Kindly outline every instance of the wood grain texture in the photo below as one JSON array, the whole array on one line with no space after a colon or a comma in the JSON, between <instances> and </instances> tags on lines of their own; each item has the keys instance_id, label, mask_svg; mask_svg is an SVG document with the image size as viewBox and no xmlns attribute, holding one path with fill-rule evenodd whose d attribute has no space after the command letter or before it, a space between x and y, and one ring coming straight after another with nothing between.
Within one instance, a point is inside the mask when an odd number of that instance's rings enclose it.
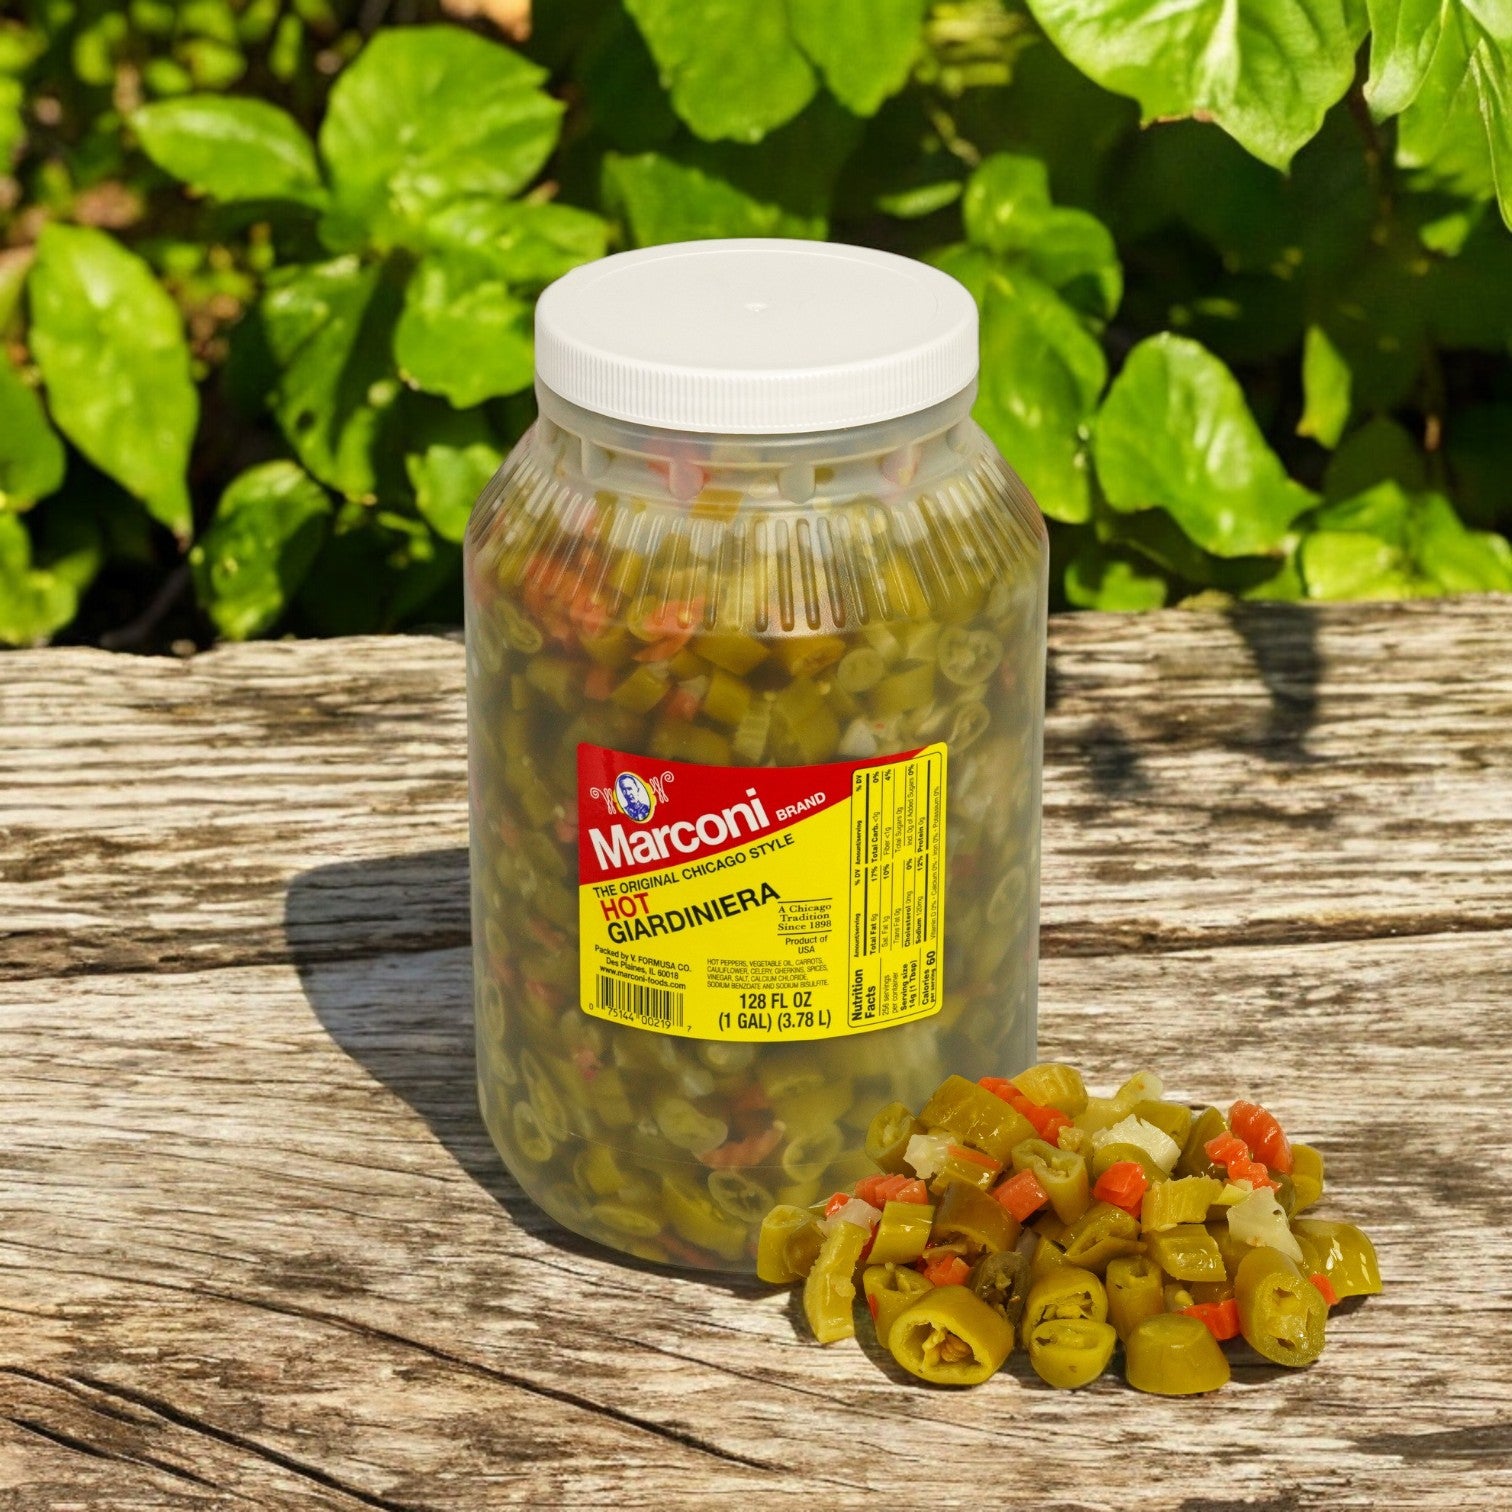
<instances>
[{"instance_id":1,"label":"wood grain texture","mask_svg":"<svg viewBox=\"0 0 1512 1512\"><path fill-rule=\"evenodd\" d=\"M1220 1398L1175 1403L1137 1397L1111 1377L1072 1398L1044 1390L1021 1366L969 1395L919 1391L873 1350L806 1343L787 1295L619 1263L543 1220L501 1171L472 1104L460 647L439 639L232 647L180 664L48 650L0 661L0 1329L0 1509L359 1508L633 1507L982 1505L1078 1508L1504 1507L1512 1504L1512 1203L1496 1183L1512 1077L1512 679L1504 653L1512 602L1469 600L1410 607L1073 617L1054 624L1047 766L1042 1049L1110 1082L1136 1062L1179 1068L1193 1097L1260 1091L1329 1157L1329 1212L1357 1217L1378 1238L1388 1292L1337 1314L1320 1364L1292 1374L1247 1359Z\"/></svg>"}]
</instances>

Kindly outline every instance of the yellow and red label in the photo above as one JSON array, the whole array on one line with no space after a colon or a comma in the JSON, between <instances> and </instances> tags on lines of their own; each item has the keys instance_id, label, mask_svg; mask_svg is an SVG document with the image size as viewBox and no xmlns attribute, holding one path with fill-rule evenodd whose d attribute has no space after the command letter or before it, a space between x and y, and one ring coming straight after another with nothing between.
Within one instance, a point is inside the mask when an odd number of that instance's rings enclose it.
<instances>
[{"instance_id":1,"label":"yellow and red label","mask_svg":"<svg viewBox=\"0 0 1512 1512\"><path fill-rule=\"evenodd\" d=\"M585 743L578 746L581 1007L589 1015L663 1033L718 1040L795 1041L860 1033L929 1017L942 1007L947 749L940 743L898 756L799 767L721 767L654 759Z\"/></svg>"}]
</instances>

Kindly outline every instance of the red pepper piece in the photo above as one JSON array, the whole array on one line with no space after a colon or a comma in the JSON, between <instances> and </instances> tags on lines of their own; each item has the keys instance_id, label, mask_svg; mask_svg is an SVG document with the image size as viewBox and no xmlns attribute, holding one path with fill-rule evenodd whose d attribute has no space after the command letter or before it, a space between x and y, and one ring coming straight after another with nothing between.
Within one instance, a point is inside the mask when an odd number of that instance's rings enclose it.
<instances>
[{"instance_id":1,"label":"red pepper piece","mask_svg":"<svg viewBox=\"0 0 1512 1512\"><path fill-rule=\"evenodd\" d=\"M1229 1298L1222 1301L1194 1304L1181 1309L1185 1314L1198 1318L1209 1330L1218 1341L1223 1342L1237 1337L1241 1331L1236 1299Z\"/></svg>"},{"instance_id":2,"label":"red pepper piece","mask_svg":"<svg viewBox=\"0 0 1512 1512\"><path fill-rule=\"evenodd\" d=\"M996 1186L991 1194L1015 1220L1021 1223L1047 1203L1048 1195L1031 1170L1024 1170Z\"/></svg>"},{"instance_id":3,"label":"red pepper piece","mask_svg":"<svg viewBox=\"0 0 1512 1512\"><path fill-rule=\"evenodd\" d=\"M951 1254L931 1261L923 1266L923 1275L935 1286L963 1285L970 1274L970 1266L958 1255Z\"/></svg>"},{"instance_id":4,"label":"red pepper piece","mask_svg":"<svg viewBox=\"0 0 1512 1512\"><path fill-rule=\"evenodd\" d=\"M1293 1157L1290 1144L1278 1120L1264 1108L1250 1101L1242 1100L1234 1102L1229 1114L1230 1127L1237 1136L1245 1140L1254 1156L1263 1161L1269 1168L1282 1174L1290 1174L1293 1168Z\"/></svg>"},{"instance_id":5,"label":"red pepper piece","mask_svg":"<svg viewBox=\"0 0 1512 1512\"><path fill-rule=\"evenodd\" d=\"M1121 1161L1111 1164L1098 1179L1092 1190L1092 1196L1098 1200L1107 1202L1138 1217L1143 1197L1150 1184L1141 1165L1134 1161Z\"/></svg>"},{"instance_id":6,"label":"red pepper piece","mask_svg":"<svg viewBox=\"0 0 1512 1512\"><path fill-rule=\"evenodd\" d=\"M1312 1274L1309 1278L1312 1284L1319 1290L1330 1309L1337 1305L1339 1300L1336 1291L1327 1275L1321 1272Z\"/></svg>"}]
</instances>

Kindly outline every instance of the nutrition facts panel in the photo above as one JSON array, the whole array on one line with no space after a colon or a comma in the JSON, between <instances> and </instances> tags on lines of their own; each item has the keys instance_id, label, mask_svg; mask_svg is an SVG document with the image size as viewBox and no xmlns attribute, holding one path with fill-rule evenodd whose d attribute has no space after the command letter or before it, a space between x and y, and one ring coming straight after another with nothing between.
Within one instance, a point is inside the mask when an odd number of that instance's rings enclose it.
<instances>
[{"instance_id":1,"label":"nutrition facts panel","mask_svg":"<svg viewBox=\"0 0 1512 1512\"><path fill-rule=\"evenodd\" d=\"M944 869L946 751L937 745L910 759L854 772L850 805L850 866L847 992L847 1025L854 1029L878 1027L932 1014L940 1007Z\"/></svg>"}]
</instances>

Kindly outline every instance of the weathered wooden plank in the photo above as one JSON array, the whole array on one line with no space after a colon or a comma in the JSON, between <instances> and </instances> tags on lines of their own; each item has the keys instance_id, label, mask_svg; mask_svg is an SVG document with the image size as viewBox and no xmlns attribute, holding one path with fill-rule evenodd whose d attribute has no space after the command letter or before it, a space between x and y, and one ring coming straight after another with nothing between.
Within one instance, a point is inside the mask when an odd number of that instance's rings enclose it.
<instances>
[{"instance_id":1,"label":"weathered wooden plank","mask_svg":"<svg viewBox=\"0 0 1512 1512\"><path fill-rule=\"evenodd\" d=\"M1512 927L1512 666L1504 654L1508 601L1489 597L1444 603L1331 608L1257 607L1234 616L1174 611L1142 616L1069 616L1054 621L1047 747L1044 939L1047 953L1101 953L1237 941L1326 939ZM446 947L467 938L462 867L413 853L465 845L461 647L442 639L401 638L227 647L187 662L119 658L84 650L14 653L0 667L0 975L27 977L77 971L168 970L287 959L289 930L303 954ZM387 864L325 880L316 868L380 858ZM285 890L304 887L300 918L286 917Z\"/></svg>"},{"instance_id":2,"label":"weathered wooden plank","mask_svg":"<svg viewBox=\"0 0 1512 1512\"><path fill-rule=\"evenodd\" d=\"M1359 1217L1379 1239L1388 1293L1335 1319L1331 1349L1314 1369L1291 1375L1251 1362L1221 1399L1174 1404L1136 1397L1111 1379L1072 1399L1042 1389L1022 1369L968 1396L919 1392L873 1353L804 1342L789 1299L754 1287L624 1266L550 1228L499 1171L473 1109L466 953L461 949L361 958L0 984L0 1045L11 1131L4 1153L0 1285L6 1320L0 1416L62 1439L131 1460L138 1506L183 1505L182 1469L261 1504L467 1509L519 1504L702 1507L756 1494L776 1504L906 1505L921 1484L992 1485L995 1500L1059 1506L1495 1506L1512 1492L1512 1210L1484 1157L1501 1145L1512 1055L1504 1017L1512 932L1055 959L1045 969L1043 1048L1114 1080L1132 1056L1182 1070L1181 1092L1221 1097L1258 1088L1329 1155L1333 1210ZM98 1485L93 1462L62 1487Z\"/></svg>"}]
</instances>

